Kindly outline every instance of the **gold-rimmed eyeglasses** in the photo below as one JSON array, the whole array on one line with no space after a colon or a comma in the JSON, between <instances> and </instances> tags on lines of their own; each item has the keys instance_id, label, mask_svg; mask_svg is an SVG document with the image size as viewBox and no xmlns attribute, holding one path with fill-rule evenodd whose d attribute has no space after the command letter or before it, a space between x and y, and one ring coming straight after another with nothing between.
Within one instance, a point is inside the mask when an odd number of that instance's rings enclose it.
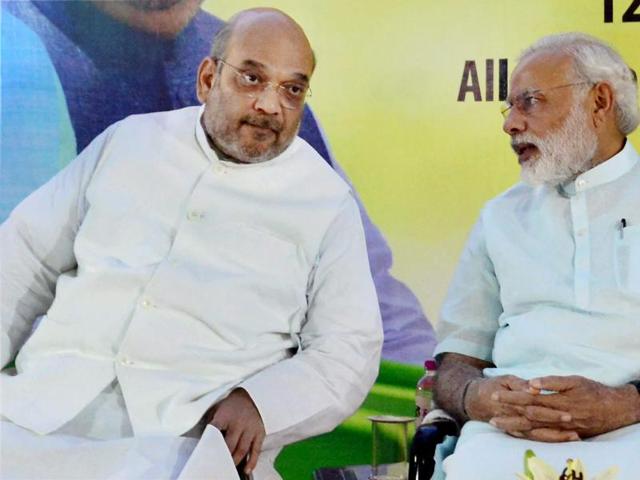
<instances>
[{"instance_id":1,"label":"gold-rimmed eyeglasses","mask_svg":"<svg viewBox=\"0 0 640 480\"><path fill-rule=\"evenodd\" d=\"M541 103L541 95L544 93L555 90L570 87L584 85L589 85L593 86L594 82L577 82L560 85L543 89L527 90L504 103L500 111L505 120L507 118L511 109L515 107L518 112L524 115L532 115L536 113Z\"/></svg>"},{"instance_id":2,"label":"gold-rimmed eyeglasses","mask_svg":"<svg viewBox=\"0 0 640 480\"><path fill-rule=\"evenodd\" d=\"M269 86L277 92L282 107L289 109L297 109L301 108L307 98L311 96L311 90L306 83L299 81L287 81L280 83L275 83L265 79L263 74L256 68L242 69L230 64L222 59L219 58L214 60L228 66L235 75L235 87L238 92L250 98L256 98L263 94Z\"/></svg>"}]
</instances>

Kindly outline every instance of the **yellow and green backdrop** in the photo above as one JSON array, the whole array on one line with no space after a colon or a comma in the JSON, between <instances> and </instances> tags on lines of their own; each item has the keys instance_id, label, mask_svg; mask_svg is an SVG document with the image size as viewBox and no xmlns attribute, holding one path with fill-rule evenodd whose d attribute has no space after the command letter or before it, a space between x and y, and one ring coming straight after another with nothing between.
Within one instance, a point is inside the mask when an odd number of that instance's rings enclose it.
<instances>
[{"instance_id":1,"label":"yellow and green backdrop","mask_svg":"<svg viewBox=\"0 0 640 480\"><path fill-rule=\"evenodd\" d=\"M398 0L394 1L288 0L269 1L241 0L205 0L204 8L225 19L242 9L260 5L280 8L296 19L307 31L319 62L312 83L313 95L309 101L322 123L336 158L352 179L370 215L389 241L394 255L394 274L410 286L421 302L430 320L434 323L465 239L483 203L518 181L519 167L502 128L499 93L501 59L510 73L521 50L543 35L567 31L582 31L601 38L613 45L636 71L640 72L640 2L631 0ZM460 102L458 98L466 62L475 62L481 99L468 92ZM493 65L493 89L487 90L487 62ZM630 139L640 146L640 133L635 132ZM466 86L473 84L471 74Z\"/></svg>"},{"instance_id":2,"label":"yellow and green backdrop","mask_svg":"<svg viewBox=\"0 0 640 480\"><path fill-rule=\"evenodd\" d=\"M486 0L316 1L286 0L257 2L249 0L206 0L203 7L226 19L240 9L259 5L278 7L293 16L307 31L319 62L312 83L313 95L309 101L323 125L334 154L355 185L371 217L384 233L394 253L393 273L413 289L432 323L437 324L438 313L465 239L484 203L519 180L519 167L502 128L500 109L510 74L521 51L541 36L564 31L582 31L599 37L613 45L636 71L640 72L640 0ZM366 462L370 458L366 414L380 412L410 414L416 370L383 364L381 376L361 411L332 434L287 448L276 463L286 479L308 478L312 467ZM633 133L630 140L640 146L640 132Z\"/></svg>"},{"instance_id":3,"label":"yellow and green backdrop","mask_svg":"<svg viewBox=\"0 0 640 480\"><path fill-rule=\"evenodd\" d=\"M562 31L585 31L611 43L637 72L640 68L640 0L384 0L205 0L202 8L224 19L247 7L272 6L288 12L306 29L316 52L318 66L312 82L313 95L309 101L324 127L334 155L353 181L371 217L384 233L394 253L393 273L413 290L434 325L463 243L483 203L518 180L518 166L501 126L500 104L508 86L508 77L521 50L541 36ZM368 414L384 412L412 415L412 388L421 371L411 366L383 365L381 377L362 409L335 432L288 448L277 462L286 480L308 478L313 467L369 462ZM38 139L46 129L50 141L58 147L53 164L40 166L38 172L22 172L36 186L69 160L75 143L59 85L47 81L53 68L43 54L41 77L27 76L15 80L24 86L19 98L2 99L3 138L12 138L5 121L12 115L26 115L37 94L47 108L38 116ZM38 39L19 25L10 26L6 17L2 25L16 32L10 41L34 44L34 51L43 51ZM630 140L640 146L640 133L635 132ZM11 151L12 158L21 158L22 153ZM29 124L31 117L26 116L20 125ZM2 81L12 76L2 71ZM7 41L3 33L3 52ZM10 64L5 57L3 68Z\"/></svg>"}]
</instances>

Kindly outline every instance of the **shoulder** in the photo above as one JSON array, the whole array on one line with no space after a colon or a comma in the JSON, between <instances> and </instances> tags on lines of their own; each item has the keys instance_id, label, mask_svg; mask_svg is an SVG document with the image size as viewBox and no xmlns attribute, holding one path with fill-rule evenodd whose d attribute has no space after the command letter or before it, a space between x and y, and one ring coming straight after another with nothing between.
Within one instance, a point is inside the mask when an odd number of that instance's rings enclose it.
<instances>
[{"instance_id":1,"label":"shoulder","mask_svg":"<svg viewBox=\"0 0 640 480\"><path fill-rule=\"evenodd\" d=\"M487 206L499 206L505 204L511 204L514 202L518 202L532 197L535 193L537 189L523 182L519 182L512 186L494 198L487 202Z\"/></svg>"},{"instance_id":2,"label":"shoulder","mask_svg":"<svg viewBox=\"0 0 640 480\"><path fill-rule=\"evenodd\" d=\"M118 122L119 127L118 131L127 132L133 131L137 132L146 131L156 134L161 135L167 134L171 136L175 136L184 133L184 130L193 131L195 126L199 109L200 108L195 106L174 110L131 115Z\"/></svg>"},{"instance_id":3,"label":"shoulder","mask_svg":"<svg viewBox=\"0 0 640 480\"><path fill-rule=\"evenodd\" d=\"M344 196L352 194L350 185L343 179L307 141L300 137L296 137L290 147L291 155L290 168L294 168L300 176L300 181L305 183L310 188L320 188L325 191Z\"/></svg>"},{"instance_id":4,"label":"shoulder","mask_svg":"<svg viewBox=\"0 0 640 480\"><path fill-rule=\"evenodd\" d=\"M3 28L15 19L10 18L4 18L4 14L10 13L10 15L21 20L32 28L38 27L45 30L48 28L52 28L52 26L45 16L30 2L2 2L1 4ZM5 33L3 30L3 37Z\"/></svg>"},{"instance_id":5,"label":"shoulder","mask_svg":"<svg viewBox=\"0 0 640 480\"><path fill-rule=\"evenodd\" d=\"M503 215L508 212L514 212L531 209L532 204L551 195L558 194L553 188L546 186L539 186L533 187L523 182L519 182L486 203L482 211L483 216Z\"/></svg>"}]
</instances>

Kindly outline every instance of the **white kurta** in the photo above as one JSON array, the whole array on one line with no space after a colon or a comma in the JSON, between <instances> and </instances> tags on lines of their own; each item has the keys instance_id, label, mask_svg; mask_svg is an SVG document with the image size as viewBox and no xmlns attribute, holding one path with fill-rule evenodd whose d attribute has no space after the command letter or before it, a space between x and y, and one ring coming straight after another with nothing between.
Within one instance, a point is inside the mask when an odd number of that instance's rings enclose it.
<instances>
[{"instance_id":1,"label":"white kurta","mask_svg":"<svg viewBox=\"0 0 640 480\"><path fill-rule=\"evenodd\" d=\"M264 448L272 448L331 429L357 408L376 377L381 341L381 328L375 292L370 275L359 212L348 187L300 137L277 158L260 164L242 165L219 161L209 147L198 119L202 110L194 107L171 112L129 117L106 130L62 172L23 202L0 229L2 248L2 365L7 363L28 337L34 317L44 314L42 322L21 349L16 361L17 376L2 375L2 417L42 435L56 430L83 410L114 378L120 383L135 436L180 435L194 426L209 407L237 385L247 389L259 410L268 433Z\"/></svg>"},{"instance_id":2,"label":"white kurta","mask_svg":"<svg viewBox=\"0 0 640 480\"><path fill-rule=\"evenodd\" d=\"M527 379L549 375L580 375L614 387L640 378L640 160L631 143L627 142L623 151L559 188L541 187L533 188L521 183L487 204L467 243L443 308L438 330L441 341L435 353L455 352L490 361L496 367L483 370L486 376L511 374ZM564 466L557 458L578 457L591 467L591 474L613 464L624 467L623 472L637 472L640 467L636 454L626 458L640 444L640 424L584 442L555 445L527 442L510 437L487 424L470 422L464 426L456 453L447 461L453 480L469 474L478 479L508 478L521 469L523 452L530 447L544 459L553 460L557 468ZM593 457L599 449L608 451L606 456Z\"/></svg>"}]
</instances>

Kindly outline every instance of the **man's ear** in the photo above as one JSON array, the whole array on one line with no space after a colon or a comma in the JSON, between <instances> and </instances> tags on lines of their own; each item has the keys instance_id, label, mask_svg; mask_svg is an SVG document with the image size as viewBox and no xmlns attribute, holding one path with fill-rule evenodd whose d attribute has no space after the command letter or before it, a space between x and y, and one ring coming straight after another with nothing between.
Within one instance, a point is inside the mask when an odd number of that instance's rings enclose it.
<instances>
[{"instance_id":1,"label":"man's ear","mask_svg":"<svg viewBox=\"0 0 640 480\"><path fill-rule=\"evenodd\" d=\"M198 68L196 90L197 88L197 98L201 103L205 103L209 93L214 84L216 73L217 62L211 57L205 57L201 62Z\"/></svg>"},{"instance_id":2,"label":"man's ear","mask_svg":"<svg viewBox=\"0 0 640 480\"><path fill-rule=\"evenodd\" d=\"M606 82L598 82L593 88L593 106L592 115L594 126L597 128L606 123L609 118L614 118L615 114L614 108L615 96L612 88L610 84Z\"/></svg>"}]
</instances>

